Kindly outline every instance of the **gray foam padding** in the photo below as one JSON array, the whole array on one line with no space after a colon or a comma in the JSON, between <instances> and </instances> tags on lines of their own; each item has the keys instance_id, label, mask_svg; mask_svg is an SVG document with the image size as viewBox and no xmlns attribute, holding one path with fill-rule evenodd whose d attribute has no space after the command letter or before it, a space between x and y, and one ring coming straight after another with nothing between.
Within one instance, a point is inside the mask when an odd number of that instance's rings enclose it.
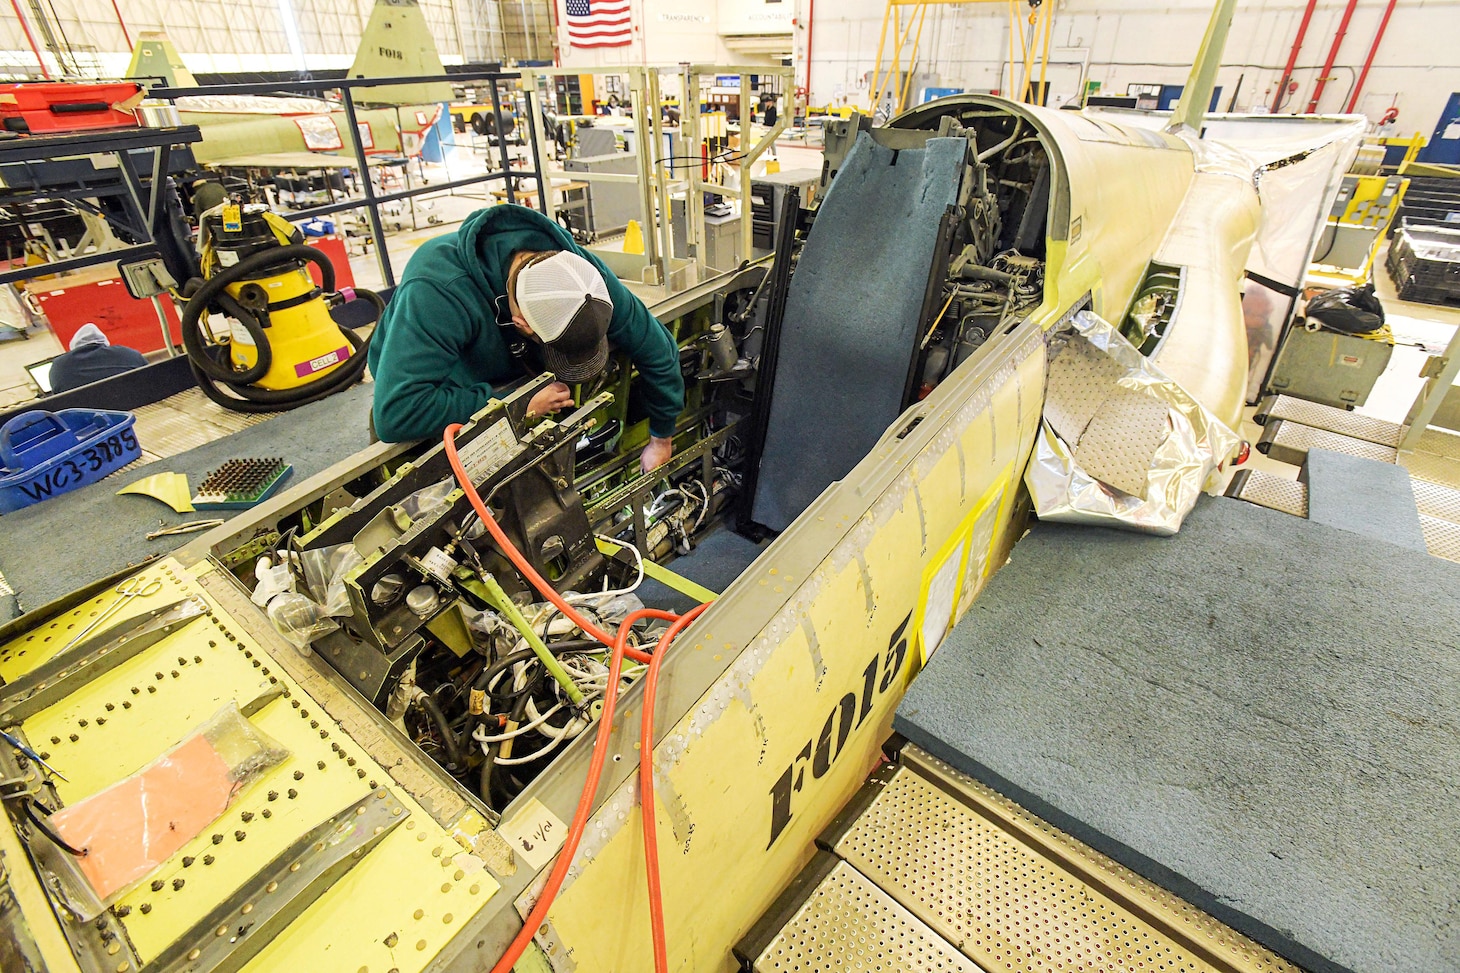
<instances>
[{"instance_id":1,"label":"gray foam padding","mask_svg":"<svg viewBox=\"0 0 1460 973\"><path fill-rule=\"evenodd\" d=\"M186 452L139 467L0 518L0 570L17 595L0 609L8 611L2 622L156 553L168 553L200 536L193 534L146 540L145 533L158 528L159 519L166 525L235 515L225 510L179 514L155 499L135 495L117 496L115 491L145 476L167 471L185 473L194 492L206 474L230 458L241 456L280 456L295 468L286 489L369 446L368 422L373 384L364 383Z\"/></svg>"},{"instance_id":2,"label":"gray foam padding","mask_svg":"<svg viewBox=\"0 0 1460 973\"><path fill-rule=\"evenodd\" d=\"M829 486L859 463L902 410L902 400L919 337L917 333L941 218L957 197L968 145L966 139L930 139L925 149L890 150L861 133L823 200L791 281L780 338L767 427L751 519L776 531L783 530Z\"/></svg>"},{"instance_id":3,"label":"gray foam padding","mask_svg":"<svg viewBox=\"0 0 1460 973\"><path fill-rule=\"evenodd\" d=\"M1308 520L1423 552L1427 549L1408 470L1395 465L1322 449L1310 449L1306 461L1306 477L1308 485Z\"/></svg>"},{"instance_id":4,"label":"gray foam padding","mask_svg":"<svg viewBox=\"0 0 1460 973\"><path fill-rule=\"evenodd\" d=\"M1460 699L1460 565L1235 500L1205 498L1171 539L1045 522L1034 527L930 661L899 707L893 726L914 743L1314 973L1443 973L1460 968L1460 723L1455 702Z\"/></svg>"},{"instance_id":5,"label":"gray foam padding","mask_svg":"<svg viewBox=\"0 0 1460 973\"><path fill-rule=\"evenodd\" d=\"M700 539L697 545L689 554L678 557L667 565L668 569L719 594L723 592L758 556L769 545L769 541L753 542L721 525ZM694 600L652 579L645 579L637 593L647 606L683 613L698 604Z\"/></svg>"}]
</instances>

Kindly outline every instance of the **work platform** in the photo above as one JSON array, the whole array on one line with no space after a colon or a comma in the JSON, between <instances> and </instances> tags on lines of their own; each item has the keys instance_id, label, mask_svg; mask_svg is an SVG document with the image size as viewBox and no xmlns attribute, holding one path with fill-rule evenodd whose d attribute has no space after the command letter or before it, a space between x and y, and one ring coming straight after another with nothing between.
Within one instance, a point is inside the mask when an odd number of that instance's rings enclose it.
<instances>
[{"instance_id":1,"label":"work platform","mask_svg":"<svg viewBox=\"0 0 1460 973\"><path fill-rule=\"evenodd\" d=\"M1223 497L1201 501L1177 536L1165 539L1089 527L1037 524L913 683L893 726L908 741L819 840L821 854L740 949L744 963L755 970L1248 970L1329 973L1438 973L1460 970L1460 934L1450 913L1460 894L1460 813L1450 792L1460 772L1453 717L1460 676L1453 634L1460 626L1460 568L1424 553Z\"/></svg>"},{"instance_id":2,"label":"work platform","mask_svg":"<svg viewBox=\"0 0 1460 973\"><path fill-rule=\"evenodd\" d=\"M1405 431L1404 425L1286 396L1272 396L1260 403L1253 419L1265 428L1256 448L1273 460L1305 469L1311 451L1319 450L1400 467L1407 471L1429 553L1460 563L1460 436L1435 428L1426 429L1414 451L1402 452L1397 448ZM1305 473L1296 481L1268 471L1250 469L1237 472L1226 495L1304 518L1309 516L1308 485Z\"/></svg>"}]
</instances>

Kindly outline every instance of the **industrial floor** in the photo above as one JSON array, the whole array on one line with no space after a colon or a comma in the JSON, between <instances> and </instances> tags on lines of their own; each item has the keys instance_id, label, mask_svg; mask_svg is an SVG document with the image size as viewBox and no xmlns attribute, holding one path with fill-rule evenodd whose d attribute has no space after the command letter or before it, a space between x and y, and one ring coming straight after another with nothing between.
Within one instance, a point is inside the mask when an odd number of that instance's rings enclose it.
<instances>
[{"instance_id":1,"label":"industrial floor","mask_svg":"<svg viewBox=\"0 0 1460 973\"><path fill-rule=\"evenodd\" d=\"M1452 914L1460 893L1460 816L1452 794L1460 763L1452 713L1460 684L1453 634L1460 625L1460 568L1417 551L1226 498L1205 498L1174 538L1038 523L916 678L893 723L907 743L817 841L822 853L741 948L756 971L858 969L1024 971L1095 970L1435 973L1460 970L1460 930Z\"/></svg>"}]
</instances>

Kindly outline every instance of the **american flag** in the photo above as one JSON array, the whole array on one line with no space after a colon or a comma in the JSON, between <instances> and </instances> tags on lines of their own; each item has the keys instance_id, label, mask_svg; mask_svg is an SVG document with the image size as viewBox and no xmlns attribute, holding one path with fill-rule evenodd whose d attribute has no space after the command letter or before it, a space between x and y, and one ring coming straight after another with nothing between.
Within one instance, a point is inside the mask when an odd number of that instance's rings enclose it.
<instances>
[{"instance_id":1,"label":"american flag","mask_svg":"<svg viewBox=\"0 0 1460 973\"><path fill-rule=\"evenodd\" d=\"M581 48L628 46L632 40L632 29L630 11L630 0L566 0L566 24L571 45Z\"/></svg>"}]
</instances>

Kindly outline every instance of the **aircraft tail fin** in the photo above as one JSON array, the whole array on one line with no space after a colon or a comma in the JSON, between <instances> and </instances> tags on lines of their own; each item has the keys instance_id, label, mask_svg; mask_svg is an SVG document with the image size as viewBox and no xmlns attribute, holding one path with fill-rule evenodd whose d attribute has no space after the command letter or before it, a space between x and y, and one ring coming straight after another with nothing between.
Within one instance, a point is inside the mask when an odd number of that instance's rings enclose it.
<instances>
[{"instance_id":1,"label":"aircraft tail fin","mask_svg":"<svg viewBox=\"0 0 1460 973\"><path fill-rule=\"evenodd\" d=\"M1169 133L1187 129L1197 134L1201 131L1212 95L1217 74L1237 4L1235 0L1216 0L1206 32L1177 106L1166 128Z\"/></svg>"},{"instance_id":2,"label":"aircraft tail fin","mask_svg":"<svg viewBox=\"0 0 1460 973\"><path fill-rule=\"evenodd\" d=\"M350 79L363 78L444 75L444 68L418 0L376 0L354 61L347 74ZM453 97L451 86L443 82L356 89L354 101L383 104L421 104L450 101Z\"/></svg>"},{"instance_id":3,"label":"aircraft tail fin","mask_svg":"<svg viewBox=\"0 0 1460 973\"><path fill-rule=\"evenodd\" d=\"M125 76L136 79L161 78L167 87L194 87L198 82L185 65L172 42L164 33L148 31L140 34Z\"/></svg>"}]
</instances>

